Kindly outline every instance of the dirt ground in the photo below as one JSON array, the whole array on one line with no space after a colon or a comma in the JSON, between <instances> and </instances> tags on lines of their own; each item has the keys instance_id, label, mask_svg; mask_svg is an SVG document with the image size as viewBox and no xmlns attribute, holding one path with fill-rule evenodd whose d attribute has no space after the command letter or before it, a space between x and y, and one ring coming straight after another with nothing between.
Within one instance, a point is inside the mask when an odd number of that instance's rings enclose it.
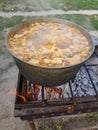
<instances>
[{"instance_id":1,"label":"dirt ground","mask_svg":"<svg viewBox=\"0 0 98 130\"><path fill-rule=\"evenodd\" d=\"M0 33L0 130L31 130L27 121L21 121L20 118L14 118L14 109L15 95L10 95L9 92L11 90L15 92L16 91L17 81L18 69L15 64L5 45L5 41L6 31L5 33L4 31Z\"/></svg>"}]
</instances>

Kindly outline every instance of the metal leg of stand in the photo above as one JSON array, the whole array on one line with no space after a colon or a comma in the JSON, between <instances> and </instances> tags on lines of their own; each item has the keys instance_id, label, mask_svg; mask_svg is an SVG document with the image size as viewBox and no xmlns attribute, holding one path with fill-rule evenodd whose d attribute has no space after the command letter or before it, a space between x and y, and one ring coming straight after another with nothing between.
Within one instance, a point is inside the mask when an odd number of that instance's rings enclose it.
<instances>
[{"instance_id":1,"label":"metal leg of stand","mask_svg":"<svg viewBox=\"0 0 98 130\"><path fill-rule=\"evenodd\" d=\"M32 129L33 130L37 130L33 120L32 121L28 121L30 126Z\"/></svg>"}]
</instances>

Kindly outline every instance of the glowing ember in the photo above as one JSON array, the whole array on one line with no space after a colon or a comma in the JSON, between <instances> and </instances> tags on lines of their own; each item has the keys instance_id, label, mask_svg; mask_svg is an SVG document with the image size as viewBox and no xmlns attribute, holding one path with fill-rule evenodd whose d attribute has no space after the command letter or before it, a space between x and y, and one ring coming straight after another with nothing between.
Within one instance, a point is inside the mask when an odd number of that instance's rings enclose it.
<instances>
[{"instance_id":1,"label":"glowing ember","mask_svg":"<svg viewBox=\"0 0 98 130\"><path fill-rule=\"evenodd\" d=\"M46 99L60 99L62 94L62 89L60 88L49 88L45 87L46 93L45 95Z\"/></svg>"},{"instance_id":2,"label":"glowing ember","mask_svg":"<svg viewBox=\"0 0 98 130\"><path fill-rule=\"evenodd\" d=\"M23 96L21 95L17 92L11 90L7 93L10 94L12 94L17 96L21 98L24 102L27 102L27 99Z\"/></svg>"},{"instance_id":3,"label":"glowing ember","mask_svg":"<svg viewBox=\"0 0 98 130\"><path fill-rule=\"evenodd\" d=\"M35 85L34 88L34 97L35 101L38 101L38 97L40 90L40 86L39 85Z\"/></svg>"}]
</instances>

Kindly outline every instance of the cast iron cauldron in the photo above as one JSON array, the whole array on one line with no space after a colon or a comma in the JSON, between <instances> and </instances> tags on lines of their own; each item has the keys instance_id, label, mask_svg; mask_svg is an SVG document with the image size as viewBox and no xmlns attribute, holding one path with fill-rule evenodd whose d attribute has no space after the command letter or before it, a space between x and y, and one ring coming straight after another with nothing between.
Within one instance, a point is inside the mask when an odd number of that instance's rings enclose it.
<instances>
[{"instance_id":1,"label":"cast iron cauldron","mask_svg":"<svg viewBox=\"0 0 98 130\"><path fill-rule=\"evenodd\" d=\"M40 86L52 87L57 86L63 84L72 79L73 79L81 67L84 63L86 61L90 58L93 53L94 49L94 43L92 38L88 32L81 27L75 24L68 21L62 19L58 19L54 18L55 19L49 18L41 18L43 19L37 18L39 19L35 19L28 21L28 20L21 23L13 27L9 32L7 36L7 46L10 52L14 59L14 60L18 67L20 71L24 76L26 78L32 82L32 83L42 85ZM77 64L66 67L44 67L33 65L23 60L18 58L18 57L13 54L9 47L9 39L12 34L17 33L17 31L26 26L27 26L32 23L36 22L40 22L41 21L48 21L61 23L74 26L75 27L80 30L82 34L84 34L87 39L88 39L90 44L91 44L92 48L90 53L87 58L83 61Z\"/></svg>"}]
</instances>

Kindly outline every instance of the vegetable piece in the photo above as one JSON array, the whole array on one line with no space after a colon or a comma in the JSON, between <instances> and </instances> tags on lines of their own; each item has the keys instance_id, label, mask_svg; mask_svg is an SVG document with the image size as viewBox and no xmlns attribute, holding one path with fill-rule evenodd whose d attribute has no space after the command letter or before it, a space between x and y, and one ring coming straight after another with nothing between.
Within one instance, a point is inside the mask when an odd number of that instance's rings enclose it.
<instances>
[{"instance_id":1,"label":"vegetable piece","mask_svg":"<svg viewBox=\"0 0 98 130\"><path fill-rule=\"evenodd\" d=\"M50 42L50 43L55 44L56 43L56 39L52 39Z\"/></svg>"}]
</instances>

